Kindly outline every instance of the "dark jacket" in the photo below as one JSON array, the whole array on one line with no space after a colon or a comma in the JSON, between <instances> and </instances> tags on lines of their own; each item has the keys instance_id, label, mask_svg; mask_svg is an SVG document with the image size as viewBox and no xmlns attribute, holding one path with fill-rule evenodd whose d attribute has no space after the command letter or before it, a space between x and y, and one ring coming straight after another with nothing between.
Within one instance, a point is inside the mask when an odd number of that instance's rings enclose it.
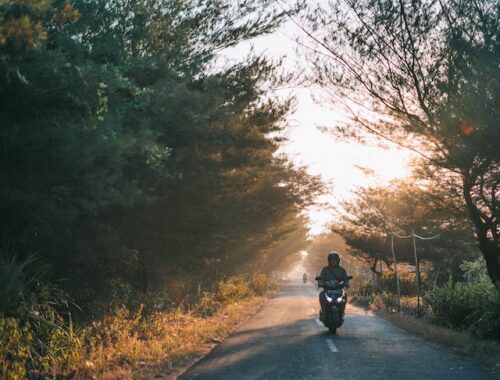
<instances>
[{"instance_id":1,"label":"dark jacket","mask_svg":"<svg viewBox=\"0 0 500 380\"><path fill-rule=\"evenodd\" d=\"M345 269L339 265L335 266L327 266L323 268L319 276L321 280L326 281L334 280L339 281L343 281L346 287L349 287L349 281L347 277L347 273Z\"/></svg>"}]
</instances>

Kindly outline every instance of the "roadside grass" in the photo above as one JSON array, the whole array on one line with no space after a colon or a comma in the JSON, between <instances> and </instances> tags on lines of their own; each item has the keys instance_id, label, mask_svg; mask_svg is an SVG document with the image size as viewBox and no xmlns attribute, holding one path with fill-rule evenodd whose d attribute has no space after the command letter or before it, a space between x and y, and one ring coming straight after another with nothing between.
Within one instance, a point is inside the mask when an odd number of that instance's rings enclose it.
<instances>
[{"instance_id":1,"label":"roadside grass","mask_svg":"<svg viewBox=\"0 0 500 380\"><path fill-rule=\"evenodd\" d=\"M265 297L257 296L241 302L237 302L227 305L216 314L208 318L202 318L187 314L180 314L174 317L174 323L168 323L169 328L160 332L160 336L154 339L155 344L160 344L162 354L152 357L147 354L147 346L144 352L145 356L140 360L144 362L136 362L133 366L131 373L133 379L160 379L171 378L185 367L190 365L203 356L235 329L238 324L259 310ZM122 376L115 377L111 370L106 375L108 379L127 378Z\"/></svg>"},{"instance_id":2,"label":"roadside grass","mask_svg":"<svg viewBox=\"0 0 500 380\"><path fill-rule=\"evenodd\" d=\"M33 379L40 380L56 378L63 379L94 379L99 380L168 378L207 352L235 328L237 324L256 312L264 302L266 292L277 287L277 281L261 273L244 276L234 276L219 281L211 291L192 295L190 304L183 303L177 307L148 313L146 304L134 311L121 307L89 325L77 328L70 324L67 328L61 326L43 330L44 335L32 324L0 315L0 338L8 343L0 345L0 358L10 358L0 361L0 373L2 380Z\"/></svg>"},{"instance_id":3,"label":"roadside grass","mask_svg":"<svg viewBox=\"0 0 500 380\"><path fill-rule=\"evenodd\" d=\"M408 297L408 299L402 300L402 312L398 313L393 305L385 305L380 301L380 297L362 297L353 295L349 300L353 304L370 310L379 316L392 323L398 327L412 334L441 345L450 349L464 358L473 360L487 370L500 377L500 342L492 340L479 339L475 337L468 331L459 331L449 328L433 324L433 321L428 318L424 317L419 318L414 315L414 310L409 307L416 302ZM410 314L404 311L410 309Z\"/></svg>"}]
</instances>

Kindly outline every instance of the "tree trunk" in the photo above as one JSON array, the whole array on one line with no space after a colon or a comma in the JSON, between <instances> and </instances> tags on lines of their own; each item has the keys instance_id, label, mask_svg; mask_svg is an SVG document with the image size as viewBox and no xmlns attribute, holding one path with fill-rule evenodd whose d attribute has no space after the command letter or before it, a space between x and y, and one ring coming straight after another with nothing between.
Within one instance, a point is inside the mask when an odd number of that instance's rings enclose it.
<instances>
[{"instance_id":1,"label":"tree trunk","mask_svg":"<svg viewBox=\"0 0 500 380\"><path fill-rule=\"evenodd\" d=\"M488 273L489 276L498 291L500 291L500 247L493 241L487 241L483 243L479 242L479 247L482 253L485 260Z\"/></svg>"},{"instance_id":2,"label":"tree trunk","mask_svg":"<svg viewBox=\"0 0 500 380\"><path fill-rule=\"evenodd\" d=\"M487 223L483 218L472 197L472 189L475 181L469 177L471 176L463 175L463 192L470 219L471 219L474 225L477 236L477 240L479 244L479 248L485 260L488 274L493 284L494 284L498 291L500 291L500 245L498 241L494 240L493 235L489 230ZM494 225L490 228L497 228Z\"/></svg>"}]
</instances>

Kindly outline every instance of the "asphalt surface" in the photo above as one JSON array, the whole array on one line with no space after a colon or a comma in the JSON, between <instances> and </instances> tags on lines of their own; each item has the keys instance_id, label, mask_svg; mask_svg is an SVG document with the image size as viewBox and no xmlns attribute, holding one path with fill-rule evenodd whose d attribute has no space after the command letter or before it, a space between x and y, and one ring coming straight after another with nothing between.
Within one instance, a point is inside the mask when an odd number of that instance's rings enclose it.
<instances>
[{"instance_id":1,"label":"asphalt surface","mask_svg":"<svg viewBox=\"0 0 500 380\"><path fill-rule=\"evenodd\" d=\"M434 344L409 334L386 321L358 307L348 305L345 323L334 336L318 321L318 290L310 284L305 285L298 281L288 281L272 299L253 317L242 325L222 343L178 379L385 379L440 379L496 379L496 377Z\"/></svg>"}]
</instances>

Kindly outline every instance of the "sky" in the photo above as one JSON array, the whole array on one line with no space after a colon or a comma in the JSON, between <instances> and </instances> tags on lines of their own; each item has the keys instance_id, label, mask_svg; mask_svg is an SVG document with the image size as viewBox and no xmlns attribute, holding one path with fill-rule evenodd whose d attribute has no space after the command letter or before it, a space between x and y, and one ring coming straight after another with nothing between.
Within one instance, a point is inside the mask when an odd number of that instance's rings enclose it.
<instances>
[{"instance_id":1,"label":"sky","mask_svg":"<svg viewBox=\"0 0 500 380\"><path fill-rule=\"evenodd\" d=\"M286 97L293 96L296 100L294 109L287 117L285 134L288 141L283 144L279 152L287 155L295 164L306 166L309 173L321 176L328 192L317 199L317 203L305 211L310 219L310 234L316 235L327 231L329 226L342 211L340 205L342 201L352 199L356 188L364 186L386 185L392 179L404 177L409 173L409 162L412 157L412 153L395 148L386 150L380 147L363 145L353 142L342 141L330 133L320 131L319 127L331 128L341 121L348 121L348 115L330 103L318 102L317 98L322 97L321 90L316 88L296 87L278 89L273 95ZM275 32L244 43L223 52L223 60L230 62L241 61L252 50L257 54L262 54L274 60L283 59L283 69L293 73L302 72L308 64L300 51L302 47L295 42L296 37L305 38L304 34L291 22L287 22Z\"/></svg>"}]
</instances>

